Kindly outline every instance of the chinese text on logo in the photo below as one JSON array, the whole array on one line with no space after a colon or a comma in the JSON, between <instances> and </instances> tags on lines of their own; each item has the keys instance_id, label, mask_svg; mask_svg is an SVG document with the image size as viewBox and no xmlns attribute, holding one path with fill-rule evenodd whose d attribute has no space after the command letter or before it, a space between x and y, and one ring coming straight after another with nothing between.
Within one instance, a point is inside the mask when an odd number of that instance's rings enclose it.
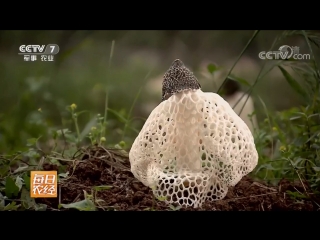
<instances>
[{"instance_id":1,"label":"chinese text on logo","mask_svg":"<svg viewBox=\"0 0 320 240\"><path fill-rule=\"evenodd\" d=\"M57 197L57 171L31 171L30 185L30 189L31 197L34 198L53 198Z\"/></svg>"},{"instance_id":2,"label":"chinese text on logo","mask_svg":"<svg viewBox=\"0 0 320 240\"><path fill-rule=\"evenodd\" d=\"M19 51L21 51L17 54L24 55L24 61L37 61L38 59L42 61L54 61L54 55L56 55L59 51L59 46L56 44L48 44L47 46L45 45L22 45L19 47ZM37 55L40 55L40 57L37 57Z\"/></svg>"}]
</instances>

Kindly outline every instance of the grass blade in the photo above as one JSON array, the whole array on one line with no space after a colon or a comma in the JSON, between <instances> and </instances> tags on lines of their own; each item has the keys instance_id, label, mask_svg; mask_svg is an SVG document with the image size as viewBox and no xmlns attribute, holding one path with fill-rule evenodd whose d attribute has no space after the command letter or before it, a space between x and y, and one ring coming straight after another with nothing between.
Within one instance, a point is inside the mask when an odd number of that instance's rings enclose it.
<instances>
[{"instance_id":1,"label":"grass blade","mask_svg":"<svg viewBox=\"0 0 320 240\"><path fill-rule=\"evenodd\" d=\"M141 86L137 94L136 95L134 100L132 104L127 117L127 122L126 120L125 126L123 132L122 138L124 141L124 137L129 124L130 118L134 107L138 98L139 98L142 88Z\"/></svg>"},{"instance_id":2,"label":"grass blade","mask_svg":"<svg viewBox=\"0 0 320 240\"><path fill-rule=\"evenodd\" d=\"M105 136L106 135L107 121L108 104L109 95L108 88L106 88L105 106L105 107L103 123L103 131L101 136ZM107 75L108 76L110 69L112 59L114 52L115 40L113 40L111 44L111 48L110 52L108 68L106 69L108 70Z\"/></svg>"},{"instance_id":3,"label":"grass blade","mask_svg":"<svg viewBox=\"0 0 320 240\"><path fill-rule=\"evenodd\" d=\"M237 63L240 59L248 47L260 31L261 30L255 30L255 31L252 37L251 37L246 45L242 51L233 65L229 71L228 75L227 76L219 88L217 92L217 94L219 94L226 81L226 80L229 76L231 73L233 69L236 65Z\"/></svg>"},{"instance_id":4,"label":"grass blade","mask_svg":"<svg viewBox=\"0 0 320 240\"><path fill-rule=\"evenodd\" d=\"M111 64L111 62L114 52L115 40L113 40L111 46L111 48L109 60L109 64L108 68L110 68Z\"/></svg>"},{"instance_id":5,"label":"grass blade","mask_svg":"<svg viewBox=\"0 0 320 240\"><path fill-rule=\"evenodd\" d=\"M124 123L127 121L129 121L121 115L116 111L112 109L108 108L107 109L108 111L112 113L119 118L119 120L123 122Z\"/></svg>"},{"instance_id":6,"label":"grass blade","mask_svg":"<svg viewBox=\"0 0 320 240\"><path fill-rule=\"evenodd\" d=\"M272 131L271 119L269 115L268 110L265 103L259 95L258 97L263 107L265 113L268 120L270 131L271 133ZM273 160L274 154L274 140L272 137L271 144L271 158L269 159Z\"/></svg>"},{"instance_id":7,"label":"grass blade","mask_svg":"<svg viewBox=\"0 0 320 240\"><path fill-rule=\"evenodd\" d=\"M259 81L261 79L268 73L277 65L281 63L278 62L274 65L268 70L263 74L262 73L268 61L265 61L261 68L259 73L257 77L254 82L246 92L246 94L243 94L241 98L239 98L239 99L233 107L234 108L238 105L244 96L247 96L246 100L239 113L240 116L250 96L253 91L254 88ZM273 42L269 50L270 52L274 47L277 42L278 42L281 37L278 36Z\"/></svg>"},{"instance_id":8,"label":"grass blade","mask_svg":"<svg viewBox=\"0 0 320 240\"><path fill-rule=\"evenodd\" d=\"M319 87L320 75L319 68L318 68L316 60L310 43L310 37L309 39L305 31L306 30L302 30L302 32L304 36L308 46L310 53L312 57L312 59L316 72L317 79L316 83L316 87L317 91L319 91Z\"/></svg>"},{"instance_id":9,"label":"grass blade","mask_svg":"<svg viewBox=\"0 0 320 240\"><path fill-rule=\"evenodd\" d=\"M279 66L278 67L281 71L283 75L291 87L298 93L306 100L308 99L308 95L307 94L304 90L294 78L283 68L284 67Z\"/></svg>"},{"instance_id":10,"label":"grass blade","mask_svg":"<svg viewBox=\"0 0 320 240\"><path fill-rule=\"evenodd\" d=\"M251 86L249 82L242 78L237 77L232 75L229 75L229 79L236 81L243 85L250 87Z\"/></svg>"}]
</instances>

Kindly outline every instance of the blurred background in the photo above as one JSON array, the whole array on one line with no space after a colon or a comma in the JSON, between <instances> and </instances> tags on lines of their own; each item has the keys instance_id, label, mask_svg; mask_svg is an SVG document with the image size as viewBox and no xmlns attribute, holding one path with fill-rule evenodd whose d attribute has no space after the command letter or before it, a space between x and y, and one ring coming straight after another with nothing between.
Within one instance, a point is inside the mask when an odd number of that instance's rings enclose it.
<instances>
[{"instance_id":1,"label":"blurred background","mask_svg":"<svg viewBox=\"0 0 320 240\"><path fill-rule=\"evenodd\" d=\"M216 92L226 75L253 34L254 30L153 30L135 30L75 31L28 31L0 31L0 152L9 152L26 145L27 139L41 136L44 142L54 130L67 128L75 132L71 117L66 107L74 103L77 107L77 111L86 111L78 117L80 127L85 128L86 124L98 114L105 115L106 90L108 93L108 107L113 111L108 111L108 123L106 137L108 143L113 144L123 140L130 145L150 113L161 101L161 90L162 76L176 58L180 58L199 80L203 91ZM270 111L282 110L301 104L299 97L287 84L279 69L275 68L258 83L252 94L256 108L258 122L265 117L257 96L261 97ZM259 52L269 50L275 38L282 31L260 31L237 64L232 73L236 76L242 78L251 83L256 79L265 60L258 59ZM53 62L42 62L39 57L37 61L24 62L23 55L18 55L20 45L30 44L44 45L51 44L58 44L60 49ZM293 36L275 46L274 50L278 50L281 45L300 46L300 53L309 53L303 37ZM135 104L131 114L132 126L123 137L124 122L120 119L127 117L136 98ZM206 67L212 63L226 70L210 74Z\"/></svg>"}]
</instances>

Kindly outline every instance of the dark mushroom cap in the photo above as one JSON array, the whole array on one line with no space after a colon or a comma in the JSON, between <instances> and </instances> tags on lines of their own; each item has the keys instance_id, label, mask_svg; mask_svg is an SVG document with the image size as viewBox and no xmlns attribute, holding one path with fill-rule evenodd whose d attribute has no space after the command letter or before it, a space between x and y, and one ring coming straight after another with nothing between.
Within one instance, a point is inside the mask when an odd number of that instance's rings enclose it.
<instances>
[{"instance_id":1,"label":"dark mushroom cap","mask_svg":"<svg viewBox=\"0 0 320 240\"><path fill-rule=\"evenodd\" d=\"M185 66L181 60L177 59L172 63L172 64L165 74L163 78L162 91L162 101L166 100L174 94L178 93L185 90L194 90L201 89L201 85L199 83L197 79L191 71L187 68Z\"/></svg>"}]
</instances>

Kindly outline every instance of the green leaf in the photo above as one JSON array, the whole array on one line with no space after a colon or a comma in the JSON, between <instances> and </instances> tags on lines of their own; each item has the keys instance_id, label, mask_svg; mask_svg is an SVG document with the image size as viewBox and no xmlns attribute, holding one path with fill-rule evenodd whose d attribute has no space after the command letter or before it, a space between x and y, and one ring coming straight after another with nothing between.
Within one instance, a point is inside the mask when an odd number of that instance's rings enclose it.
<instances>
[{"instance_id":1,"label":"green leaf","mask_svg":"<svg viewBox=\"0 0 320 240\"><path fill-rule=\"evenodd\" d=\"M174 211L177 211L182 208L182 206L178 206L176 207L172 205L169 205L169 208Z\"/></svg>"},{"instance_id":2,"label":"green leaf","mask_svg":"<svg viewBox=\"0 0 320 240\"><path fill-rule=\"evenodd\" d=\"M119 144L115 144L114 147L117 149L121 150L122 148Z\"/></svg>"},{"instance_id":3,"label":"green leaf","mask_svg":"<svg viewBox=\"0 0 320 240\"><path fill-rule=\"evenodd\" d=\"M317 114L312 114L308 116L308 120L309 119L313 117L317 117L315 116L319 117L320 115L319 113L315 113Z\"/></svg>"},{"instance_id":4,"label":"green leaf","mask_svg":"<svg viewBox=\"0 0 320 240\"><path fill-rule=\"evenodd\" d=\"M35 167L23 166L22 166L18 168L14 171L14 174L21 172L33 170L35 169Z\"/></svg>"},{"instance_id":5,"label":"green leaf","mask_svg":"<svg viewBox=\"0 0 320 240\"><path fill-rule=\"evenodd\" d=\"M106 109L112 113L117 116L122 123L125 123L129 120L125 118L120 114L114 110L109 108Z\"/></svg>"},{"instance_id":6,"label":"green leaf","mask_svg":"<svg viewBox=\"0 0 320 240\"><path fill-rule=\"evenodd\" d=\"M71 158L73 157L75 152L78 150L76 146L73 146L64 151L65 158L66 157ZM52 159L51 162L58 166L61 165L57 159Z\"/></svg>"},{"instance_id":7,"label":"green leaf","mask_svg":"<svg viewBox=\"0 0 320 240\"><path fill-rule=\"evenodd\" d=\"M92 126L93 127L97 122L97 121L96 117L93 117L86 125L83 130L80 134L80 138L83 139L90 131Z\"/></svg>"},{"instance_id":8,"label":"green leaf","mask_svg":"<svg viewBox=\"0 0 320 240\"><path fill-rule=\"evenodd\" d=\"M52 131L52 136L53 140L56 140L58 136L57 131Z\"/></svg>"},{"instance_id":9,"label":"green leaf","mask_svg":"<svg viewBox=\"0 0 320 240\"><path fill-rule=\"evenodd\" d=\"M305 143L307 143L313 139L318 136L319 132L320 131L316 132L309 138L308 139ZM309 134L308 132L307 134Z\"/></svg>"},{"instance_id":10,"label":"green leaf","mask_svg":"<svg viewBox=\"0 0 320 240\"><path fill-rule=\"evenodd\" d=\"M320 167L313 167L313 168L316 172L320 172Z\"/></svg>"},{"instance_id":11,"label":"green leaf","mask_svg":"<svg viewBox=\"0 0 320 240\"><path fill-rule=\"evenodd\" d=\"M294 78L282 67L280 66L278 66L285 78L291 87L305 99L307 100L308 99L308 95L307 94L304 90Z\"/></svg>"},{"instance_id":12,"label":"green leaf","mask_svg":"<svg viewBox=\"0 0 320 240\"><path fill-rule=\"evenodd\" d=\"M0 209L3 209L5 205L5 198L1 193L0 191Z\"/></svg>"},{"instance_id":13,"label":"green leaf","mask_svg":"<svg viewBox=\"0 0 320 240\"><path fill-rule=\"evenodd\" d=\"M295 114L298 114L306 118L307 118L307 115L303 112L295 112Z\"/></svg>"},{"instance_id":14,"label":"green leaf","mask_svg":"<svg viewBox=\"0 0 320 240\"><path fill-rule=\"evenodd\" d=\"M258 169L254 172L258 173L260 170L264 169L276 171L274 170L278 170L276 169L270 164L263 164L258 167Z\"/></svg>"},{"instance_id":15,"label":"green leaf","mask_svg":"<svg viewBox=\"0 0 320 240\"><path fill-rule=\"evenodd\" d=\"M58 172L62 174L65 174L63 173L68 174L70 173L67 171L68 165L61 165L60 163L56 165L58 165Z\"/></svg>"},{"instance_id":16,"label":"green leaf","mask_svg":"<svg viewBox=\"0 0 320 240\"><path fill-rule=\"evenodd\" d=\"M112 188L114 186L102 185L100 186L94 186L93 189L97 191L108 190Z\"/></svg>"},{"instance_id":17,"label":"green leaf","mask_svg":"<svg viewBox=\"0 0 320 240\"><path fill-rule=\"evenodd\" d=\"M245 79L241 78L231 75L229 75L228 78L234 81L236 81L243 85L249 86L250 87L251 86Z\"/></svg>"},{"instance_id":18,"label":"green leaf","mask_svg":"<svg viewBox=\"0 0 320 240\"><path fill-rule=\"evenodd\" d=\"M30 197L30 193L26 188L22 188L21 195L22 204L25 209L34 209L36 211L46 211L47 207L47 205L45 204L37 204L35 201L35 199Z\"/></svg>"},{"instance_id":19,"label":"green leaf","mask_svg":"<svg viewBox=\"0 0 320 240\"><path fill-rule=\"evenodd\" d=\"M24 174L23 178L26 188L26 189L30 191L30 177L26 174Z\"/></svg>"},{"instance_id":20,"label":"green leaf","mask_svg":"<svg viewBox=\"0 0 320 240\"><path fill-rule=\"evenodd\" d=\"M68 177L69 173L70 172L65 172L67 173L62 173L58 174L59 177L64 178Z\"/></svg>"},{"instance_id":21,"label":"green leaf","mask_svg":"<svg viewBox=\"0 0 320 240\"><path fill-rule=\"evenodd\" d=\"M7 177L6 180L5 189L5 193L8 198L12 198L13 196L17 196L19 192L19 187L17 186L16 185L14 181L11 177Z\"/></svg>"},{"instance_id":22,"label":"green leaf","mask_svg":"<svg viewBox=\"0 0 320 240\"><path fill-rule=\"evenodd\" d=\"M218 70L217 66L215 66L215 65L211 63L211 65L210 63L207 67L208 71L212 74L214 72Z\"/></svg>"},{"instance_id":23,"label":"green leaf","mask_svg":"<svg viewBox=\"0 0 320 240\"><path fill-rule=\"evenodd\" d=\"M57 130L56 132L58 137L62 136L62 134L65 135L69 133L70 133L72 132L68 129L60 129L62 130Z\"/></svg>"},{"instance_id":24,"label":"green leaf","mask_svg":"<svg viewBox=\"0 0 320 240\"><path fill-rule=\"evenodd\" d=\"M295 116L297 117L292 117L288 119L291 121L296 120L302 118L301 116Z\"/></svg>"},{"instance_id":25,"label":"green leaf","mask_svg":"<svg viewBox=\"0 0 320 240\"><path fill-rule=\"evenodd\" d=\"M96 211L96 208L94 204L91 200L86 199L81 201L69 204L60 204L59 207L68 208L73 208L82 211Z\"/></svg>"},{"instance_id":26,"label":"green leaf","mask_svg":"<svg viewBox=\"0 0 320 240\"><path fill-rule=\"evenodd\" d=\"M36 138L29 138L31 139L27 139L27 144L26 144L28 147L33 146L37 143L38 139Z\"/></svg>"},{"instance_id":27,"label":"green leaf","mask_svg":"<svg viewBox=\"0 0 320 240\"><path fill-rule=\"evenodd\" d=\"M8 175L9 172L10 174L10 167L8 165L4 165L3 167L3 164L0 168L0 177L2 178Z\"/></svg>"},{"instance_id":28,"label":"green leaf","mask_svg":"<svg viewBox=\"0 0 320 240\"><path fill-rule=\"evenodd\" d=\"M19 176L16 177L16 183L15 181L16 186L19 188L19 192L20 191L23 185L23 179Z\"/></svg>"},{"instance_id":29,"label":"green leaf","mask_svg":"<svg viewBox=\"0 0 320 240\"><path fill-rule=\"evenodd\" d=\"M308 197L303 194L301 194L297 192L293 192L289 190L287 190L286 193L290 196L294 198L298 198L307 199Z\"/></svg>"},{"instance_id":30,"label":"green leaf","mask_svg":"<svg viewBox=\"0 0 320 240\"><path fill-rule=\"evenodd\" d=\"M165 196L160 196L156 198L160 201L164 201L168 198Z\"/></svg>"},{"instance_id":31,"label":"green leaf","mask_svg":"<svg viewBox=\"0 0 320 240\"><path fill-rule=\"evenodd\" d=\"M24 155L30 158L29 160L29 164L36 165L38 164L38 160L40 156L40 155L37 151L33 149L29 149L29 151Z\"/></svg>"},{"instance_id":32,"label":"green leaf","mask_svg":"<svg viewBox=\"0 0 320 240\"><path fill-rule=\"evenodd\" d=\"M36 204L35 199L30 197L30 192L25 188L23 188L21 192L21 198L23 207L26 209L34 208Z\"/></svg>"},{"instance_id":33,"label":"green leaf","mask_svg":"<svg viewBox=\"0 0 320 240\"><path fill-rule=\"evenodd\" d=\"M38 211L46 211L47 207L47 205L45 204L36 204L35 206L35 210Z\"/></svg>"},{"instance_id":34,"label":"green leaf","mask_svg":"<svg viewBox=\"0 0 320 240\"><path fill-rule=\"evenodd\" d=\"M311 147L312 148L319 150L320 148L320 146L317 144L312 144Z\"/></svg>"},{"instance_id":35,"label":"green leaf","mask_svg":"<svg viewBox=\"0 0 320 240\"><path fill-rule=\"evenodd\" d=\"M16 202L11 202L11 203L4 207L3 211L17 211L17 209L22 205L18 204L20 205L16 205Z\"/></svg>"}]
</instances>

